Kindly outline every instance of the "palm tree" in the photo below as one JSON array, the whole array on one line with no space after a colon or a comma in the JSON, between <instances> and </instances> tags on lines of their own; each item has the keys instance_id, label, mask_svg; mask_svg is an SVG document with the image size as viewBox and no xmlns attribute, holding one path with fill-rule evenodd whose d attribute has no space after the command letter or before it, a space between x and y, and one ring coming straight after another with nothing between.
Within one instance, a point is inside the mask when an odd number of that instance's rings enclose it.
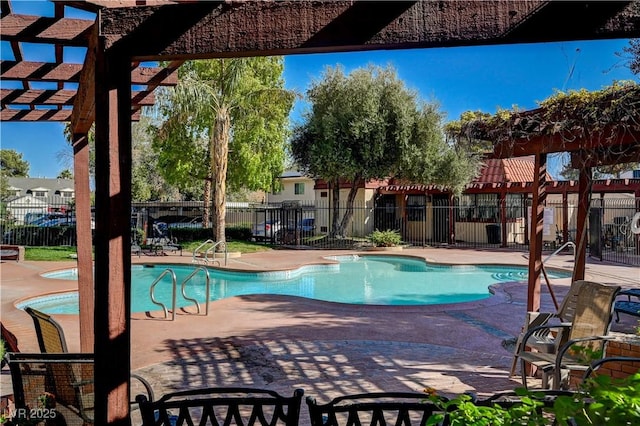
<instances>
[{"instance_id":1,"label":"palm tree","mask_svg":"<svg viewBox=\"0 0 640 426\"><path fill-rule=\"evenodd\" d=\"M278 58L241 58L186 62L181 69L179 83L164 105L166 120L158 130L157 137L163 138L184 152L186 141L209 160L205 163L192 159L193 167L187 172L193 177L204 179L204 200L203 226L208 227L211 205L215 241L226 242L225 230L227 171L231 143L246 155L261 156L260 151L274 147L273 141L277 139L282 152L261 152L280 160L279 165L268 170L258 167L244 171L247 187L265 186L282 170L284 157L287 117L293 102L293 93L283 89L282 72L282 60ZM265 171L270 171L269 176L263 177ZM262 176L258 180L254 175Z\"/></svg>"}]
</instances>

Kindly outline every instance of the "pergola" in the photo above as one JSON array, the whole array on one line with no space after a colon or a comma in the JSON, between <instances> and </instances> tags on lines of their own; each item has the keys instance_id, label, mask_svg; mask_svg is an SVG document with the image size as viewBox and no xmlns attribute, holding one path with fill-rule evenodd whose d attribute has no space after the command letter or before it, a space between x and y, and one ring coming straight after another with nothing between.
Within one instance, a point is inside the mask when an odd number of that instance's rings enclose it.
<instances>
[{"instance_id":1,"label":"pergola","mask_svg":"<svg viewBox=\"0 0 640 426\"><path fill-rule=\"evenodd\" d=\"M612 123L599 128L589 128L574 126L569 129L562 129L557 123L563 120L560 116L542 124L538 117L548 115L544 108L514 114L509 123L502 130L519 136L501 138L494 146L494 158L506 158L533 155L535 160L531 222L529 241L529 262L527 311L540 311L540 285L543 268L542 259L544 214L547 192L547 156L551 153L570 152L572 167L579 170L575 260L572 281L585 279L585 270L587 247L587 220L589 212L592 189L592 167L640 161L640 113L637 107L627 112L630 125L615 127ZM633 88L632 96L635 103L640 102L640 96L637 88ZM609 97L602 102L608 107L619 99Z\"/></svg>"},{"instance_id":2,"label":"pergola","mask_svg":"<svg viewBox=\"0 0 640 426\"><path fill-rule=\"evenodd\" d=\"M21 81L23 89L2 91L1 121L69 121L73 137L76 189L81 346L84 351L95 353L95 424L129 425L130 319L131 122L140 106L152 102L152 90L159 84L175 84L175 71L184 60L207 58L459 46L636 37L640 36L640 5L637 1L569 2L502 0L490 2L466 1L400 1L378 2L350 1L218 1L212 2L136 0L55 1L55 17L13 15L9 1L2 0L1 39L11 43L15 61L2 61L1 79ZM95 272L92 276L88 151L87 133L94 122L96 151L95 190L96 231L95 246ZM20 47L23 42L55 45L56 62L38 63L23 61ZM63 63L62 54L65 46L88 47L83 66ZM97 12L95 21L65 18L66 6ZM52 81L58 83L57 90L30 90L31 81ZM138 66L143 61L169 61L166 68ZM541 251L532 250L531 276L535 274ZM537 149L538 169L543 171L547 150ZM63 83L78 81L77 89L68 89ZM140 85L147 88L137 92L131 89ZM583 216L587 206L581 205Z\"/></svg>"}]
</instances>

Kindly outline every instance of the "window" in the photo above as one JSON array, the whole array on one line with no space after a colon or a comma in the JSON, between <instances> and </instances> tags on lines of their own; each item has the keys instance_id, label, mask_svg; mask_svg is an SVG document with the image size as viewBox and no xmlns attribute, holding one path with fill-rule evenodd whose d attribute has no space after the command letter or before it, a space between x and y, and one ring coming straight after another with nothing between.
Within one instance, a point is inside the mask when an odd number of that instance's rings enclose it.
<instances>
[{"instance_id":1,"label":"window","mask_svg":"<svg viewBox=\"0 0 640 426\"><path fill-rule=\"evenodd\" d=\"M458 206L457 221L477 221L481 222L494 221L498 220L499 216L499 201L498 194L467 194L461 195L458 199Z\"/></svg>"},{"instance_id":2,"label":"window","mask_svg":"<svg viewBox=\"0 0 640 426\"><path fill-rule=\"evenodd\" d=\"M425 219L426 199L426 195L407 195L407 221L422 221Z\"/></svg>"},{"instance_id":3,"label":"window","mask_svg":"<svg viewBox=\"0 0 640 426\"><path fill-rule=\"evenodd\" d=\"M640 170L633 170L633 178L640 178Z\"/></svg>"},{"instance_id":4,"label":"window","mask_svg":"<svg viewBox=\"0 0 640 426\"><path fill-rule=\"evenodd\" d=\"M506 194L506 211L507 219L516 219L525 216L526 211L525 204L525 194Z\"/></svg>"},{"instance_id":5,"label":"window","mask_svg":"<svg viewBox=\"0 0 640 426\"><path fill-rule=\"evenodd\" d=\"M473 195L463 194L458 198L457 221L466 221L470 220L474 218L474 205L475 201Z\"/></svg>"},{"instance_id":6,"label":"window","mask_svg":"<svg viewBox=\"0 0 640 426\"><path fill-rule=\"evenodd\" d=\"M64 198L73 198L74 194L73 192L69 191L62 191L60 195Z\"/></svg>"},{"instance_id":7,"label":"window","mask_svg":"<svg viewBox=\"0 0 640 426\"><path fill-rule=\"evenodd\" d=\"M295 183L294 190L294 194L299 195L305 194L304 193L304 183Z\"/></svg>"},{"instance_id":8,"label":"window","mask_svg":"<svg viewBox=\"0 0 640 426\"><path fill-rule=\"evenodd\" d=\"M46 191L34 191L33 194L34 196L39 197L45 197L47 193Z\"/></svg>"}]
</instances>

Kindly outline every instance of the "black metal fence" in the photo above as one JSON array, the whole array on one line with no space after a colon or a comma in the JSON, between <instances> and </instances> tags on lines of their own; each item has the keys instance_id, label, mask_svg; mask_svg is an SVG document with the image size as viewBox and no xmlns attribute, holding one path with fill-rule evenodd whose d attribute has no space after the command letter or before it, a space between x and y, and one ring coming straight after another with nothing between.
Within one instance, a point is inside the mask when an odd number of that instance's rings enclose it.
<instances>
[{"instance_id":1,"label":"black metal fence","mask_svg":"<svg viewBox=\"0 0 640 426\"><path fill-rule=\"evenodd\" d=\"M353 207L351 221L342 222L347 207L342 203L335 210L327 199L312 203L291 202L274 205L239 203L228 203L226 218L228 239L251 239L265 244L295 246L302 245L314 248L359 248L370 245L367 237L375 230L397 230L406 244L416 246L450 246L486 249L497 248L524 251L528 250L530 226L530 200L523 196L507 198L504 206L489 198L460 199L451 204L447 197L429 196L412 197L383 195L365 202L356 202ZM640 209L640 199L628 198L599 198L592 200L589 213L587 234L589 255L597 259L640 266L640 236L631 232L631 219ZM14 207L9 215L4 208L0 220L3 243L31 246L76 245L74 210L63 212L33 212L27 208L22 212ZM131 218L132 228L144 229L144 238L157 237L156 232L162 232L179 241L212 238L214 232L202 226L203 202L151 202L147 203L134 203ZM543 250L551 252L569 241L575 241L577 221L577 197L550 199L545 206L543 238Z\"/></svg>"}]
</instances>

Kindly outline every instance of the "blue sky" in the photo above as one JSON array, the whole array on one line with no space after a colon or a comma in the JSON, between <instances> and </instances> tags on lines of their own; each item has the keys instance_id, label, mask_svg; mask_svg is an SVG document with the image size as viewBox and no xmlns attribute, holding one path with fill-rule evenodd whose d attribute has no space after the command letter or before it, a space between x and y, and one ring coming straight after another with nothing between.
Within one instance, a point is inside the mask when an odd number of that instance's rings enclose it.
<instances>
[{"instance_id":1,"label":"blue sky","mask_svg":"<svg viewBox=\"0 0 640 426\"><path fill-rule=\"evenodd\" d=\"M521 109L535 108L538 101L542 101L558 90L573 90L577 89L598 90L618 80L637 79L621 62L617 54L628 44L628 40L608 40L604 41L589 41L452 48L402 50L331 54L298 55L285 57L285 85L303 94L313 79L318 79L326 66L343 65L347 72L371 63L382 66L392 65L407 86L418 91L422 99L438 102L447 120L457 119L463 111L478 110L493 113L498 109L516 106ZM30 164L30 177L54 177L68 166L57 159L59 152L70 152L70 148L63 135L63 123L12 123L2 122L0 130L0 146L4 149L16 149ZM15 13L51 15L53 10L49 2L35 1L13 1ZM24 47L25 60L40 61L53 60L53 52L35 45ZM82 49L65 51L65 61L82 62ZM7 43L0 44L1 59L13 59ZM301 100L294 108L292 119L297 120L305 106ZM552 159L550 166L553 175L561 164L558 159Z\"/></svg>"}]
</instances>

